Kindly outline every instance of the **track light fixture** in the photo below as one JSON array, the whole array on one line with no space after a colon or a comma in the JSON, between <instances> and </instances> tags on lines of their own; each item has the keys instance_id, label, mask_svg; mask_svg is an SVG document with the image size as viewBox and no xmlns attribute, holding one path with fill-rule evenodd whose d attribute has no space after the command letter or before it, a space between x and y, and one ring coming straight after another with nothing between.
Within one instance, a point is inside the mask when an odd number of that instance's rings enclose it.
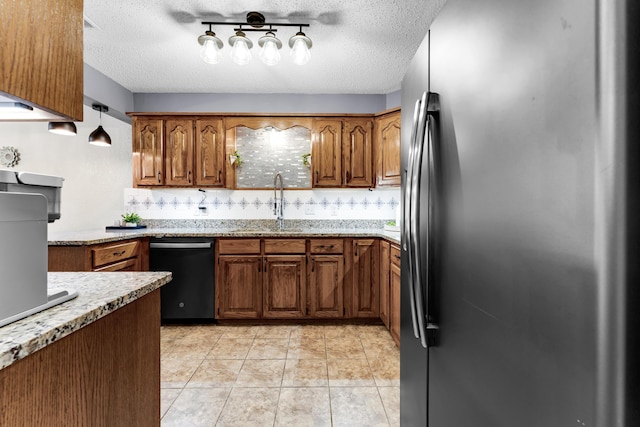
<instances>
[{"instance_id":1,"label":"track light fixture","mask_svg":"<svg viewBox=\"0 0 640 427\"><path fill-rule=\"evenodd\" d=\"M223 43L212 30L212 26L234 26L235 35L231 36L227 42L232 47L231 56L234 63L244 65L250 62L252 58L250 50L253 46L253 42L247 37L245 32L256 31L265 32L264 36L260 37L258 44L262 49L259 56L263 63L270 66L275 65L280 61L281 56L279 51L282 47L282 42L276 37L277 27L299 27L299 31L289 39L290 54L295 64L300 65L306 64L310 58L309 50L312 46L311 39L302 32L302 27L309 27L309 24L289 23L266 23L264 15L258 12L249 12L246 16L246 22L201 22L210 28L202 35L198 37L198 41L202 48L200 56L207 63L216 64L221 61Z\"/></svg>"},{"instance_id":2,"label":"track light fixture","mask_svg":"<svg viewBox=\"0 0 640 427\"><path fill-rule=\"evenodd\" d=\"M88 140L90 144L98 146L111 146L111 139L110 137L101 125L101 112L108 112L108 107L103 105L97 104L93 104L92 107L95 110L100 112L100 123L97 129L92 132L89 136Z\"/></svg>"}]
</instances>

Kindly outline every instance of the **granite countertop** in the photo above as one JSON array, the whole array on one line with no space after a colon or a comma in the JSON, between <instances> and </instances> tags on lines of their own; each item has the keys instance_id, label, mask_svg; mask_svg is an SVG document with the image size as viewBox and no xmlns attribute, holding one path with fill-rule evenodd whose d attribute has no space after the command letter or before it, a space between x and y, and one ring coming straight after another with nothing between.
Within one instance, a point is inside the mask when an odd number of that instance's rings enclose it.
<instances>
[{"instance_id":1,"label":"granite countertop","mask_svg":"<svg viewBox=\"0 0 640 427\"><path fill-rule=\"evenodd\" d=\"M301 238L308 237L380 237L400 245L400 233L385 230L381 228L347 227L291 227L280 230L271 228L251 227L201 227L185 226L183 227L155 228L151 227L144 229L122 230L113 231L95 230L49 233L48 239L51 246L77 245L85 245L112 242L131 238L150 237L297 237Z\"/></svg>"},{"instance_id":2,"label":"granite countertop","mask_svg":"<svg viewBox=\"0 0 640 427\"><path fill-rule=\"evenodd\" d=\"M31 354L155 290L170 281L172 274L164 272L116 272L64 273L48 273L48 288L58 288L78 291L78 296L74 299L0 328L0 370Z\"/></svg>"}]
</instances>

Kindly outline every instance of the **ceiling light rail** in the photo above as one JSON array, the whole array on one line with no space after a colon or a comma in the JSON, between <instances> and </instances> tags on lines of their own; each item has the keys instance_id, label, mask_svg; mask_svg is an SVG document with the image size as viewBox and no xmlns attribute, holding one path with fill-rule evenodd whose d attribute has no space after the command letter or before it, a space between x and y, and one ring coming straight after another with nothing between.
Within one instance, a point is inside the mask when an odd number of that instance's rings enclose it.
<instances>
[{"instance_id":1,"label":"ceiling light rail","mask_svg":"<svg viewBox=\"0 0 640 427\"><path fill-rule=\"evenodd\" d=\"M198 37L198 41L202 48L200 55L206 63L217 64L222 60L223 41L212 30L213 26L234 26L235 35L229 38L228 43L232 48L231 55L232 59L236 64L243 65L249 63L252 57L250 50L253 46L253 42L246 36L246 32L265 32L264 36L260 37L257 44L262 48L259 57L267 65L276 65L281 59L279 51L283 43L276 37L277 27L298 27L299 31L289 39L290 53L295 64L300 65L306 64L310 58L309 50L312 46L312 40L302 31L302 27L309 27L309 24L295 23L267 23L263 15L258 12L248 12L245 22L221 22L203 21L202 24L209 27L205 34Z\"/></svg>"}]
</instances>

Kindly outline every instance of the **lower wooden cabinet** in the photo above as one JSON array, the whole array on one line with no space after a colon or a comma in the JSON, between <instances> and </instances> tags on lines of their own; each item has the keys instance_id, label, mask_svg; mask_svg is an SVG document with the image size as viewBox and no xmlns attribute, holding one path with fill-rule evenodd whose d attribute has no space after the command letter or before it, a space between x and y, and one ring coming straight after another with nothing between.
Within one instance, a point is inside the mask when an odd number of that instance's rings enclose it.
<instances>
[{"instance_id":1,"label":"lower wooden cabinet","mask_svg":"<svg viewBox=\"0 0 640 427\"><path fill-rule=\"evenodd\" d=\"M263 298L263 318L300 318L306 316L306 283L304 274L306 263L306 255L268 255L264 257Z\"/></svg>"},{"instance_id":2,"label":"lower wooden cabinet","mask_svg":"<svg viewBox=\"0 0 640 427\"><path fill-rule=\"evenodd\" d=\"M400 303L401 281L401 254L399 246L395 245L390 245L390 267L389 271L390 275L389 284L389 330L397 346L400 347L400 322L401 310Z\"/></svg>"},{"instance_id":3,"label":"lower wooden cabinet","mask_svg":"<svg viewBox=\"0 0 640 427\"><path fill-rule=\"evenodd\" d=\"M218 255L218 270L216 286L216 317L222 319L256 319L262 317L262 255Z\"/></svg>"},{"instance_id":4,"label":"lower wooden cabinet","mask_svg":"<svg viewBox=\"0 0 640 427\"><path fill-rule=\"evenodd\" d=\"M379 258L378 239L353 239L353 251L354 253L352 271L352 316L358 318L378 318L380 305L379 300Z\"/></svg>"},{"instance_id":5,"label":"lower wooden cabinet","mask_svg":"<svg viewBox=\"0 0 640 427\"><path fill-rule=\"evenodd\" d=\"M149 238L140 238L107 243L90 245L71 245L49 246L48 251L48 271L56 272L71 271L149 271Z\"/></svg>"},{"instance_id":6,"label":"lower wooden cabinet","mask_svg":"<svg viewBox=\"0 0 640 427\"><path fill-rule=\"evenodd\" d=\"M309 316L316 318L340 318L344 316L344 289L343 285L344 271L344 255L319 255L315 254L310 256L311 260L309 279Z\"/></svg>"}]
</instances>

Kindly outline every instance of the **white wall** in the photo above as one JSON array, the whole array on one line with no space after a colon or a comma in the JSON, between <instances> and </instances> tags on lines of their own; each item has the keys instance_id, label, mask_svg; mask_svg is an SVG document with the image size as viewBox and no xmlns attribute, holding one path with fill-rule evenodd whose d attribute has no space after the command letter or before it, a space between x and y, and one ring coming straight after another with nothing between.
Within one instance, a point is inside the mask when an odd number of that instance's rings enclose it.
<instances>
[{"instance_id":1,"label":"white wall","mask_svg":"<svg viewBox=\"0 0 640 427\"><path fill-rule=\"evenodd\" d=\"M88 144L88 135L99 125L99 113L90 107L84 106L84 122L76 122L78 133L75 137L51 134L47 129L47 122L0 122L0 147L7 146L15 147L20 153L20 163L15 167L6 169L62 176L65 180L62 192L62 218L49 226L49 231L63 231L101 228L112 224L123 212L123 188L131 186L132 179L131 162L131 125L102 114L102 126L112 138L112 147L99 147Z\"/></svg>"}]
</instances>

